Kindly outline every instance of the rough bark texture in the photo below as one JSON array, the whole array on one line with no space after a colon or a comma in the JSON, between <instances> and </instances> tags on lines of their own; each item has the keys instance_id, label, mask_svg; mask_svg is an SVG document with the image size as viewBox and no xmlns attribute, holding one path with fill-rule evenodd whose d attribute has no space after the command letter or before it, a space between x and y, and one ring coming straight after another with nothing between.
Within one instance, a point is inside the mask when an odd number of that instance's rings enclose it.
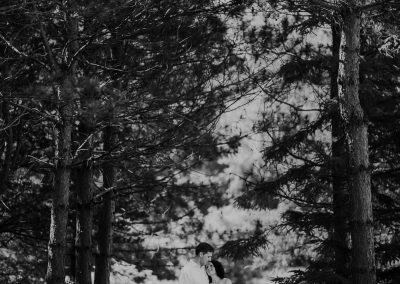
<instances>
[{"instance_id":1,"label":"rough bark texture","mask_svg":"<svg viewBox=\"0 0 400 284\"><path fill-rule=\"evenodd\" d=\"M76 98L76 82L77 70L75 62L71 64L70 70L64 72L56 61L47 39L42 22L40 22L42 36L49 60L53 68L55 82L63 80L58 88L56 96L59 101L60 116L62 121L58 134L58 149L56 149L56 155L55 184L53 192L51 214L50 235L48 249L48 264L46 278L47 284L56 284L65 283L65 258L66 240L70 187L71 163L71 145L72 123L74 112L74 101ZM73 40L68 48L71 54L75 54L79 47L76 39L78 32L78 19L67 12L67 17L66 24L68 28L68 38ZM76 11L71 0L71 11Z\"/></svg>"},{"instance_id":2,"label":"rough bark texture","mask_svg":"<svg viewBox=\"0 0 400 284\"><path fill-rule=\"evenodd\" d=\"M349 163L351 205L350 222L351 226L352 250L352 283L357 284L372 284L376 283L373 233L373 224L370 175L369 168L368 133L368 128L367 123L359 98L359 70L360 48L360 13L355 9L350 9L349 7L356 7L359 1L350 1L346 10L343 13L343 31L341 55L340 77L339 82L341 86L340 98L341 112L345 124Z\"/></svg>"},{"instance_id":3,"label":"rough bark texture","mask_svg":"<svg viewBox=\"0 0 400 284\"><path fill-rule=\"evenodd\" d=\"M92 219L93 213L92 209L93 185L93 175L91 167L85 161L84 164L80 169L78 173L78 178L77 207L76 234L75 249L77 250L76 255L77 256L75 268L75 278L77 284L91 284L92 250Z\"/></svg>"},{"instance_id":4,"label":"rough bark texture","mask_svg":"<svg viewBox=\"0 0 400 284\"><path fill-rule=\"evenodd\" d=\"M343 124L338 106L333 112L331 121L332 129L332 177L333 199L334 231L335 273L341 278L348 278L349 270L348 272L349 264L348 241L349 229L347 224L348 218L347 214L348 202L348 197L346 185L346 145L345 136ZM336 24L332 24L332 58L331 81L331 99L338 101L338 77L340 52L341 34L340 26ZM339 279L337 283L343 283Z\"/></svg>"},{"instance_id":5,"label":"rough bark texture","mask_svg":"<svg viewBox=\"0 0 400 284\"><path fill-rule=\"evenodd\" d=\"M72 114L72 105L71 100L67 98L64 104L61 108L60 113L63 120L58 136L58 158L56 154L55 183L52 196L51 218L49 244L48 247L48 265L46 279L48 284L57 284L65 282L65 262L64 258L65 254L66 238L66 229L68 214L70 177L71 143L71 138L72 124L71 120ZM66 87L70 87L68 83Z\"/></svg>"},{"instance_id":6,"label":"rough bark texture","mask_svg":"<svg viewBox=\"0 0 400 284\"><path fill-rule=\"evenodd\" d=\"M103 202L101 210L100 208L98 231L98 244L99 252L96 258L95 280L95 284L110 284L110 262L112 253L113 237L114 204L112 188L115 184L116 169L111 163L106 163L103 167L103 186L105 190L111 190L103 196ZM108 126L105 130L104 137L104 150L109 153L111 150L114 143L114 131L112 126Z\"/></svg>"}]
</instances>

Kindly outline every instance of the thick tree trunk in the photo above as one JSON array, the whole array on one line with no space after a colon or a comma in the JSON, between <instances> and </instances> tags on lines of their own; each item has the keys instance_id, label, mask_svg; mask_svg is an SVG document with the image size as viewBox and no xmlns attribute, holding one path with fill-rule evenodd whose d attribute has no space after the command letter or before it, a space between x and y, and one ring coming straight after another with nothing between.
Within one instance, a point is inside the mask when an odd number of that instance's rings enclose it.
<instances>
[{"instance_id":1,"label":"thick tree trunk","mask_svg":"<svg viewBox=\"0 0 400 284\"><path fill-rule=\"evenodd\" d=\"M114 211L114 206L113 195L111 191L103 196L103 204L101 210L99 221L98 232L98 242L99 252L96 258L95 280L95 284L110 284L110 268L112 251L112 247Z\"/></svg>"},{"instance_id":2,"label":"thick tree trunk","mask_svg":"<svg viewBox=\"0 0 400 284\"><path fill-rule=\"evenodd\" d=\"M70 175L71 150L72 112L72 101L67 97L60 111L63 120L58 135L58 155L56 155L55 182L52 197L50 235L48 249L48 265L46 279L48 284L59 284L65 282L65 265L66 229L68 215L69 197ZM68 82L66 88L70 87Z\"/></svg>"},{"instance_id":3,"label":"thick tree trunk","mask_svg":"<svg viewBox=\"0 0 400 284\"><path fill-rule=\"evenodd\" d=\"M57 134L55 176L55 183L52 198L50 233L48 249L48 264L46 278L47 284L56 284L65 283L65 255L70 188L71 162L71 147L72 125L74 113L74 101L76 97L75 83L77 74L76 63L71 64L70 70L67 72L60 67L49 44L44 25L40 19L38 20L40 31L48 58L53 70L54 76L54 82L58 82L63 77L62 83L57 87L57 93L55 96L58 100L60 112L60 116L62 121ZM68 38L72 40L68 48L71 54L75 54L78 49L77 32L78 34L78 20L75 14L71 15L67 14L66 26L68 27ZM76 9L72 9L69 11L76 11Z\"/></svg>"},{"instance_id":4,"label":"thick tree trunk","mask_svg":"<svg viewBox=\"0 0 400 284\"><path fill-rule=\"evenodd\" d=\"M116 170L110 161L103 166L103 186L105 190L110 190L103 197L103 202L101 210L100 208L98 231L98 244L99 252L96 258L95 280L95 284L110 284L110 262L112 253L113 237L114 206L113 193L112 188L115 184ZM110 153L114 144L115 134L112 126L108 126L105 130L104 135L104 149L106 153Z\"/></svg>"},{"instance_id":5,"label":"thick tree trunk","mask_svg":"<svg viewBox=\"0 0 400 284\"><path fill-rule=\"evenodd\" d=\"M84 165L80 168L78 173L77 202L76 236L75 247L76 251L75 278L77 284L91 284L92 251L92 221L93 213L92 209L93 185L93 173L90 165L86 162L84 162Z\"/></svg>"},{"instance_id":6,"label":"thick tree trunk","mask_svg":"<svg viewBox=\"0 0 400 284\"><path fill-rule=\"evenodd\" d=\"M360 13L355 9L348 8L343 14L343 35L342 42L340 76L339 82L341 86L340 99L341 113L345 124L349 161L350 188L351 202L351 214L350 218L352 243L352 283L359 284L376 284L375 267L374 242L373 237L373 224L370 175L369 168L368 133L368 126L359 98L359 70L360 48ZM349 6L355 8L359 1L350 1Z\"/></svg>"},{"instance_id":7,"label":"thick tree trunk","mask_svg":"<svg viewBox=\"0 0 400 284\"><path fill-rule=\"evenodd\" d=\"M338 105L333 112L331 121L332 129L332 177L333 199L334 231L333 239L334 243L335 271L339 277L344 279L348 276L349 264L348 241L349 229L347 224L348 218L348 197L346 185L346 146L345 135ZM334 23L332 25L332 57L331 80L331 99L338 102L338 78L341 36L340 26ZM343 283L340 280L336 283Z\"/></svg>"}]
</instances>

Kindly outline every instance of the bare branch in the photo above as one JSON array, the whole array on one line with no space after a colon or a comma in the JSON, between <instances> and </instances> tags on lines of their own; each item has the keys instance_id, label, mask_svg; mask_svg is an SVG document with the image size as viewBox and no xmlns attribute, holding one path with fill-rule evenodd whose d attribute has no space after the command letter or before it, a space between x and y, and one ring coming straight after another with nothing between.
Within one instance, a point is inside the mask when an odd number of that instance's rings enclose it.
<instances>
[{"instance_id":1,"label":"bare branch","mask_svg":"<svg viewBox=\"0 0 400 284\"><path fill-rule=\"evenodd\" d=\"M1 132L13 127L18 124L21 118L26 115L26 112L24 112L17 117L10 123L3 128L0 128L0 132Z\"/></svg>"},{"instance_id":2,"label":"bare branch","mask_svg":"<svg viewBox=\"0 0 400 284\"><path fill-rule=\"evenodd\" d=\"M24 57L25 58L31 59L35 61L41 65L48 69L48 67L45 63L34 57L30 56L23 52L19 50L1 34L0 35L0 39L4 41L8 47L10 47L13 51L19 55Z\"/></svg>"},{"instance_id":3,"label":"bare branch","mask_svg":"<svg viewBox=\"0 0 400 284\"><path fill-rule=\"evenodd\" d=\"M42 112L36 109L30 108L26 106L8 101L9 104L19 108L21 108L27 111L32 113L37 114L57 124L61 123L60 122L58 119L48 114Z\"/></svg>"},{"instance_id":4,"label":"bare branch","mask_svg":"<svg viewBox=\"0 0 400 284\"><path fill-rule=\"evenodd\" d=\"M26 156L36 161L37 162L50 167L50 168L54 168L55 166L55 165L47 161L43 160L40 159L31 155L28 155Z\"/></svg>"},{"instance_id":5,"label":"bare branch","mask_svg":"<svg viewBox=\"0 0 400 284\"><path fill-rule=\"evenodd\" d=\"M24 53L20 51L14 46L1 34L0 35L0 39L2 39L6 44L8 46L15 52L20 55L25 56L23 57L27 57L29 56Z\"/></svg>"},{"instance_id":6,"label":"bare branch","mask_svg":"<svg viewBox=\"0 0 400 284\"><path fill-rule=\"evenodd\" d=\"M43 41L43 43L47 52L48 57L50 62L52 66L54 71L58 74L62 71L61 70L55 59L52 51L50 47L49 43L44 27L43 23L40 18L35 19L38 21L40 33ZM35 4L35 12L37 12L37 9Z\"/></svg>"},{"instance_id":7,"label":"bare branch","mask_svg":"<svg viewBox=\"0 0 400 284\"><path fill-rule=\"evenodd\" d=\"M114 71L121 72L128 72L122 69L114 68L113 67L103 66L95 63L89 62L86 58L82 59L89 65L100 68L104 70Z\"/></svg>"},{"instance_id":8,"label":"bare branch","mask_svg":"<svg viewBox=\"0 0 400 284\"><path fill-rule=\"evenodd\" d=\"M90 45L92 41L91 40L89 41L78 49L74 54L70 60L70 62L68 64L68 68L72 67L71 66L75 61L77 57L85 48Z\"/></svg>"},{"instance_id":9,"label":"bare branch","mask_svg":"<svg viewBox=\"0 0 400 284\"><path fill-rule=\"evenodd\" d=\"M82 143L78 148L75 153L73 157L73 159L76 159L77 158L80 151L83 151L87 149L83 149L83 146L93 137L94 133L93 133L89 135Z\"/></svg>"}]
</instances>

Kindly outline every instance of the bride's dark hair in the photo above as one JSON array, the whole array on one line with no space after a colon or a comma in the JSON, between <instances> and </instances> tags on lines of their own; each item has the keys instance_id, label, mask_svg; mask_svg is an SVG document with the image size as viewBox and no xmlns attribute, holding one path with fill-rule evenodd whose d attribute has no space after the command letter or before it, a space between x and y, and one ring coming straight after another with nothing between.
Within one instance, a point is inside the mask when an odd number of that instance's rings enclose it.
<instances>
[{"instance_id":1,"label":"bride's dark hair","mask_svg":"<svg viewBox=\"0 0 400 284\"><path fill-rule=\"evenodd\" d=\"M223 266L219 261L215 260L211 260L211 261L215 268L217 276L221 278L221 279L225 278L225 272Z\"/></svg>"}]
</instances>

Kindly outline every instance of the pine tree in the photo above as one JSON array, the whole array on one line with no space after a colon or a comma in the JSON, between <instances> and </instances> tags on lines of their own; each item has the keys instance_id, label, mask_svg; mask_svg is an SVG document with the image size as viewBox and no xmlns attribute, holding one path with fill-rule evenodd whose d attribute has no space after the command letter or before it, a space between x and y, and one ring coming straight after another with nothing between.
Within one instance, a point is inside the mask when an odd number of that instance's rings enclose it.
<instances>
[{"instance_id":1,"label":"pine tree","mask_svg":"<svg viewBox=\"0 0 400 284\"><path fill-rule=\"evenodd\" d=\"M230 75L242 62L231 53L233 47L223 41L226 29L218 17L218 13L229 11L231 3L215 5L211 2L189 4L185 2L173 4L155 1L116 5L114 1L82 3L78 1L63 3L51 2L26 3L4 10L12 17L34 23L26 26L22 37L12 43L6 42L7 52L4 57L17 54L18 63L11 66L18 69L12 78L16 83L19 79L15 74L24 73L26 86L17 93L22 102L19 107L42 118L37 131L31 134L37 141L39 151L33 155L41 169L39 173L46 182L44 188L50 191L52 178L56 181L53 200L53 217L51 227L58 230L50 233L48 283L64 280L64 259L67 240L67 221L72 170L83 176L73 182L78 198L73 200L72 207L77 209L78 231L75 236L77 253L76 281L87 281L90 268L90 219L92 202L90 190L97 178L96 174L103 168L103 187L109 187L104 177L110 172L106 165L115 167L116 175L128 177L133 182L128 191L142 187L149 181L148 176L165 177L164 181L153 188L151 184L144 187L149 196L159 194L163 186L168 186L170 192L191 188L190 192L178 201L183 204L197 191L193 185L177 186L173 177L174 169L165 171L174 157L175 161L188 160L179 170L184 172L194 165L201 163L201 156L214 155L216 141L211 135L213 124L225 108L225 100L236 91L241 92L245 86L235 85ZM85 81L95 76L101 95L94 100L98 107L94 115L99 116L96 124L87 131L81 129L89 126L80 114L85 104ZM99 133L107 125L114 125L118 140L112 150L101 149L99 137L87 140L93 133ZM123 198L123 182L106 194L95 193L109 203ZM114 102L113 110L118 114L110 120L103 108L110 100ZM18 23L7 28L9 39L13 29L19 29ZM166 195L163 207L176 195ZM109 263L109 249L105 254ZM28 61L29 69L22 67ZM127 170L132 171L131 175L122 172ZM110 247L109 237L105 246ZM215 76L221 76L216 84ZM27 91L35 95L28 97ZM45 57L38 50L45 51ZM14 70L8 66L5 71Z\"/></svg>"},{"instance_id":2,"label":"pine tree","mask_svg":"<svg viewBox=\"0 0 400 284\"><path fill-rule=\"evenodd\" d=\"M275 170L273 166L274 162L281 166L287 164L288 171L282 172L275 178L253 185L254 190L250 191L239 200L239 204L249 207L264 208L269 205L267 201L270 195L291 200L302 210L290 211L285 215L289 227L307 235L314 241L321 244L318 251L321 257L318 262L314 262L309 266L308 273L300 273L292 278L293 282L310 279L323 281L327 279L341 283L347 278L346 265L344 261L340 262L336 256L336 276L329 272L334 265L330 256L331 251L336 249L336 254L348 260L346 249L340 251L337 245L338 236L334 234L332 245L330 237L321 241L319 234L313 235L315 231L320 230L329 234L333 227L337 233L341 229L341 240L346 242L346 232L347 228L344 215L342 222L338 222L334 225L330 206L331 200L329 188L332 181L335 189L335 176L330 177L329 172L335 175L335 168L340 170L342 178L344 173L343 158L343 144L338 153L336 148L343 140L333 139L332 151L333 159L329 157L329 145L316 141L314 134L317 130L326 128L330 118L332 122L332 135L340 139L342 127L338 129L337 108L328 98L328 94L320 93L318 98L323 98L323 104L319 105L321 112L318 118L310 121L299 113L305 108L293 100L286 100L285 93L291 89L277 88L264 89L270 101L275 101L287 105L291 112L283 115L281 132L272 132L271 128L276 120L271 114L260 126L262 130L267 130L273 141L273 145L265 151L265 160L268 167L267 171ZM330 59L320 46L315 50L306 44L303 48L291 49L292 60L282 66L280 73L284 83L293 86L304 84L312 84L323 87L327 82L324 76L327 72L331 72L331 98L333 98L335 67L325 64L336 61ZM291 10L300 9L307 11L310 15L293 16L293 28L300 27L300 32L306 32L314 26L331 24L334 19L337 23L341 16L334 13L336 8L326 3L322 10L317 10L319 1L314 1L314 6L308 6L305 2L291 3L296 5L284 7ZM363 82L361 83L360 98L364 108L368 113L375 107L366 103L367 99L362 99L366 96ZM346 196L342 195L342 202L333 207L333 213L337 216L346 210L340 210L345 203ZM370 54L363 54L363 58L368 58L361 70L366 67L368 63L374 64ZM378 3L370 6L366 6L362 9L375 8L382 4ZM273 33L269 33L270 38L269 49L275 37ZM289 35L291 31L286 23L287 33L283 30L282 35ZM370 78L375 77L372 73L364 76ZM309 123L309 126L300 126L299 123ZM331 13L323 14L330 9ZM352 269L356 275L357 269Z\"/></svg>"}]
</instances>

